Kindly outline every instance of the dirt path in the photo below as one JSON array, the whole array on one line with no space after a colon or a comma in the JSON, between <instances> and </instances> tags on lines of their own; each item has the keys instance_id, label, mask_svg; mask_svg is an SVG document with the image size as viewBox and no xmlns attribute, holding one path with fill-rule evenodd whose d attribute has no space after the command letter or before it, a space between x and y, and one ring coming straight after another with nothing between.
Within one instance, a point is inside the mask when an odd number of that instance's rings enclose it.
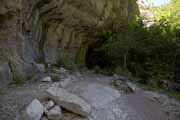
<instances>
[{"instance_id":1,"label":"dirt path","mask_svg":"<svg viewBox=\"0 0 180 120\"><path fill-rule=\"evenodd\" d=\"M177 102L171 99L166 96L156 93L145 91L137 87L134 93L127 94L123 94L111 85L112 77L100 75L90 73L78 74L70 74L72 81L68 83L68 84L65 88L83 98L90 103L93 107L94 111L96 110L96 112L92 112L92 117L87 120L180 120L180 104ZM34 83L28 83L20 87L14 87L12 86L3 90L0 95L0 120L18 120L21 113L30 102L35 98L37 98L41 100L47 97L45 90L49 87L55 84L59 84L54 82L48 83L36 82ZM65 110L63 120L86 120L70 113L67 114ZM121 94L117 94L117 90Z\"/></svg>"},{"instance_id":2,"label":"dirt path","mask_svg":"<svg viewBox=\"0 0 180 120\"><path fill-rule=\"evenodd\" d=\"M133 109L140 115L143 120L168 120L168 117L166 113L164 111L163 113L162 106L156 101L152 101L146 98L147 97L142 94L144 93L134 93L136 94L132 94L127 97L128 105Z\"/></svg>"}]
</instances>

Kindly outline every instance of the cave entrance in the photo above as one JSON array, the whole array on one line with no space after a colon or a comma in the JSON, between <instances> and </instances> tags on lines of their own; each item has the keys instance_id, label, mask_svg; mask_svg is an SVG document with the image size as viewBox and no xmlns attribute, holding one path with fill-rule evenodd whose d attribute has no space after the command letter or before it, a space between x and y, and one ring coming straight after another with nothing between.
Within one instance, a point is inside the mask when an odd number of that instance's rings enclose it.
<instances>
[{"instance_id":1,"label":"cave entrance","mask_svg":"<svg viewBox=\"0 0 180 120\"><path fill-rule=\"evenodd\" d=\"M85 60L86 65L89 69L93 69L94 67L98 67L102 69L107 67L111 64L108 63L107 57L105 51L100 49L104 42L105 41L99 41L97 42L92 43L94 44L89 45L88 49L86 53Z\"/></svg>"}]
</instances>

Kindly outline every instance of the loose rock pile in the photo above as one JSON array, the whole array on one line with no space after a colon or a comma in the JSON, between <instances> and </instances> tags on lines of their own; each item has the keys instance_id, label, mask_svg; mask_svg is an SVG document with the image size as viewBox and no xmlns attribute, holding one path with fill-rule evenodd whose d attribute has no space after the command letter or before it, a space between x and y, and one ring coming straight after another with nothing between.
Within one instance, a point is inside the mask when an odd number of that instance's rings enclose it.
<instances>
[{"instance_id":1,"label":"loose rock pile","mask_svg":"<svg viewBox=\"0 0 180 120\"><path fill-rule=\"evenodd\" d=\"M161 110L162 107L160 101L168 101L168 98L164 98L161 100L157 97L160 95L151 95L147 94L137 86L128 80L127 78L116 75L116 76L109 77L92 73L88 71L83 73L77 72L72 73L69 71L64 69L52 68L50 72L44 75L38 80L42 80L35 84L30 88L28 92L32 92L32 90L37 83L41 85L37 85L37 89L33 90L35 93L40 92L36 95L33 95L27 102L20 107L20 113L16 120L145 120L169 120L179 120L178 113L178 108L176 113L171 110L177 110L173 108L175 107L169 109L172 111L167 110L170 108L163 108L168 111ZM57 80L59 81L54 81L54 78L49 73L58 74L62 78ZM24 97L28 97L27 91L25 93ZM165 106L172 107L172 105L165 104ZM169 116L165 114L168 112ZM147 107L144 106L151 106ZM150 115L153 114L153 116Z\"/></svg>"},{"instance_id":2,"label":"loose rock pile","mask_svg":"<svg viewBox=\"0 0 180 120\"><path fill-rule=\"evenodd\" d=\"M81 116L83 117L87 117L90 114L91 110L91 106L85 101L76 95L71 93L66 90L62 88L55 87L51 87L45 92L47 92L50 99L50 100L41 102L37 99L34 99L29 105L26 110L25 117L26 119L31 120L60 120L62 116L62 108L63 108L71 112Z\"/></svg>"},{"instance_id":3,"label":"loose rock pile","mask_svg":"<svg viewBox=\"0 0 180 120\"><path fill-rule=\"evenodd\" d=\"M102 107L105 102L115 100L115 98L119 98L119 93L116 93L113 89L107 88L107 89L104 87L98 84L91 84L86 87L85 90L81 90L83 91L87 91L87 95L72 93L73 91L69 92L69 91L65 89L67 85L71 83L74 80L76 80L75 76L71 76L64 68L59 68L61 69L53 69L53 73L60 75L64 78L57 82L54 82L53 81L55 80L51 77L53 76L47 76L45 77L40 81L45 82L52 82L54 84L46 90L47 96L48 94L48 99L46 100L42 100L34 99L29 105L26 110L26 112L25 117L29 120L58 120L62 119L63 115L63 109L82 117L83 118L89 118L90 115L93 107L101 106L101 104L100 103L102 103ZM117 79L117 77L113 77L116 81L116 83L123 82L120 84L118 84L117 88L122 88L124 91L124 89L128 91L133 91L135 90L131 88L131 86L127 84L127 80L121 79L120 80L119 75ZM101 96L96 96L94 92L98 92ZM80 73L77 73L78 78L82 78L81 77ZM82 99L85 95L88 99ZM111 96L114 94L116 96L117 94L117 97ZM109 92L112 93L112 94L108 94ZM89 98L90 96L94 99ZM92 113L95 114L96 116L96 113ZM96 97L98 98L93 98Z\"/></svg>"}]
</instances>

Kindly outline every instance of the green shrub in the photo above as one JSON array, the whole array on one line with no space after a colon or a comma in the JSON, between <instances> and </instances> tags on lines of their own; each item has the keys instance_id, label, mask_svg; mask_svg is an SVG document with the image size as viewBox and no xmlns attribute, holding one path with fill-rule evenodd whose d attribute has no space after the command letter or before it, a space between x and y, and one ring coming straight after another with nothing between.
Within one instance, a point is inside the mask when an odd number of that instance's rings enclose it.
<instances>
[{"instance_id":1,"label":"green shrub","mask_svg":"<svg viewBox=\"0 0 180 120\"><path fill-rule=\"evenodd\" d=\"M112 30L105 33L102 39L106 40L98 50L105 54L103 58L98 59L103 61L101 62L107 61L107 64L111 64L104 69L111 70L115 73L119 73L119 74L127 76L132 75L133 77L140 78L140 82L144 84L148 84L155 87L162 87L163 81L166 80L180 84L180 29L175 27L171 27L173 24L165 19L162 19L154 25L149 28L145 28L141 23L137 22L137 24L131 25L132 24L126 25L117 30Z\"/></svg>"},{"instance_id":2,"label":"green shrub","mask_svg":"<svg viewBox=\"0 0 180 120\"><path fill-rule=\"evenodd\" d=\"M17 85L21 85L25 83L24 79L18 76L13 76L13 80L11 84Z\"/></svg>"}]
</instances>

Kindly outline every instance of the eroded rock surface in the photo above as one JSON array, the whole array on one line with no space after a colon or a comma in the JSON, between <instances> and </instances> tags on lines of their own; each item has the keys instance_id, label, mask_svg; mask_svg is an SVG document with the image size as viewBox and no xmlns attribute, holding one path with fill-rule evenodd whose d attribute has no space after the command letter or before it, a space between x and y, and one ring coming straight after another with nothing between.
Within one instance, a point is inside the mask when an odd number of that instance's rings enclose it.
<instances>
[{"instance_id":1,"label":"eroded rock surface","mask_svg":"<svg viewBox=\"0 0 180 120\"><path fill-rule=\"evenodd\" d=\"M99 40L104 31L107 31L113 27L117 22L126 23L134 19L137 14L138 16L138 7L135 0L85 0L87 1L81 0L32 0L28 1L22 0L1 0L0 3L0 67L3 63L7 62L9 65L14 79L19 79L26 80L26 78L32 75L35 69L32 65L40 62L41 63L52 64L52 65L61 63L62 64L70 65L75 63L84 65L86 53L89 45Z\"/></svg>"}]
</instances>

